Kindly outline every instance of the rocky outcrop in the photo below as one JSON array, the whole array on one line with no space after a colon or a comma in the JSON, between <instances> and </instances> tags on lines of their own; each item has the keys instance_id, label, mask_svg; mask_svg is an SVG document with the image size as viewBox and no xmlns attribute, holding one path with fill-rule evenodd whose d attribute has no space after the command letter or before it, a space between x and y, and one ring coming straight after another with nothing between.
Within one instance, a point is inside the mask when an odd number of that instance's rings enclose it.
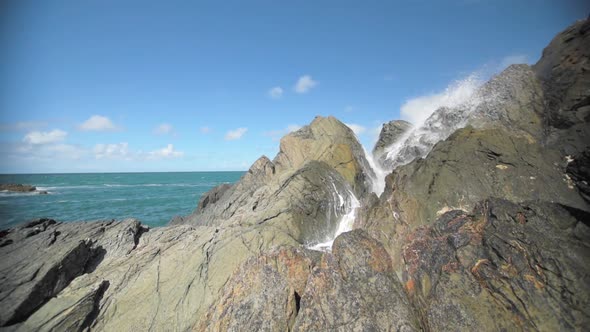
<instances>
[{"instance_id":1,"label":"rocky outcrop","mask_svg":"<svg viewBox=\"0 0 590 332\"><path fill-rule=\"evenodd\" d=\"M483 329L493 331L512 330L542 331L583 330L590 322L588 285L590 273L590 253L587 244L590 239L589 213L558 204L541 201L517 204L501 199L489 199L481 202L471 213L458 210L447 212L432 224L417 229L406 237L402 254L404 263L403 280L410 298L419 312L424 326L433 331L458 330L462 331Z\"/></svg>"},{"instance_id":2,"label":"rocky outcrop","mask_svg":"<svg viewBox=\"0 0 590 332\"><path fill-rule=\"evenodd\" d=\"M575 156L589 149L590 143L590 94L589 90L590 82L590 20L586 19L575 23L563 32L557 35L543 51L542 58L532 67L542 82L543 92L546 103L546 110L543 115L545 126L545 141L548 145L556 147L565 155Z\"/></svg>"},{"instance_id":3,"label":"rocky outcrop","mask_svg":"<svg viewBox=\"0 0 590 332\"><path fill-rule=\"evenodd\" d=\"M588 190L589 163L587 126L588 70L588 22L578 22L551 43L536 66L513 65L479 89L474 100L459 106L437 110L424 124L403 134L398 121L385 127L378 149L387 148L393 170L380 197L369 192L375 175L352 131L333 117L318 117L309 125L282 138L280 153L272 160L264 156L258 159L236 184L218 186L202 196L195 212L163 228L148 229L135 220L64 223L42 218L0 233L0 329L25 331L78 330L116 331L171 330L360 331L583 330L590 325L589 298L590 236ZM343 217L355 219L355 230L341 234ZM334 245L318 252L307 248L332 239Z\"/></svg>"},{"instance_id":4,"label":"rocky outcrop","mask_svg":"<svg viewBox=\"0 0 590 332\"><path fill-rule=\"evenodd\" d=\"M318 117L313 120L311 124L287 135L281 139L280 150L273 161L279 173L289 169L297 169L310 160L322 161L339 173L352 187L355 193L359 196L370 191L371 185L371 180L375 175L367 160L363 149L351 129L333 117Z\"/></svg>"},{"instance_id":5,"label":"rocky outcrop","mask_svg":"<svg viewBox=\"0 0 590 332\"><path fill-rule=\"evenodd\" d=\"M295 248L282 248L250 259L243 264L234 273L224 289L223 294L217 302L211 307L198 326L197 330L204 331L288 331L292 329L301 306L301 296L304 292L310 274L321 254L315 251Z\"/></svg>"},{"instance_id":6,"label":"rocky outcrop","mask_svg":"<svg viewBox=\"0 0 590 332\"><path fill-rule=\"evenodd\" d=\"M47 191L43 191L43 190L39 191L35 186L19 184L0 184L0 191L18 192L21 193L30 193L35 192L41 194L47 194Z\"/></svg>"},{"instance_id":7,"label":"rocky outcrop","mask_svg":"<svg viewBox=\"0 0 590 332\"><path fill-rule=\"evenodd\" d=\"M448 138L455 131L468 125L480 129L501 128L515 136L522 136L528 139L541 142L543 135L543 129L541 115L544 111L544 101L541 83L531 68L527 65L512 65L478 89L472 96L459 105L452 108L444 107L437 110L419 126L412 128L410 132L404 136L402 140L387 149L387 153L382 156L380 162L384 168L391 170L409 163L415 159L425 157L437 143Z\"/></svg>"},{"instance_id":8,"label":"rocky outcrop","mask_svg":"<svg viewBox=\"0 0 590 332\"><path fill-rule=\"evenodd\" d=\"M293 330L298 331L355 331L359 330L378 331L414 331L420 329L418 321L411 308L410 304L392 267L390 258L381 244L370 237L363 230L356 230L340 236L335 240L332 253L324 254L320 264L312 271L301 299L301 306Z\"/></svg>"},{"instance_id":9,"label":"rocky outcrop","mask_svg":"<svg viewBox=\"0 0 590 332\"><path fill-rule=\"evenodd\" d=\"M376 142L372 152L374 159L378 161L381 166L383 166L386 158L387 157L383 155L387 152L387 148L399 141L401 139L403 139L403 135L407 133L412 128L412 124L406 121L402 120L394 120L383 124L377 142Z\"/></svg>"}]
</instances>

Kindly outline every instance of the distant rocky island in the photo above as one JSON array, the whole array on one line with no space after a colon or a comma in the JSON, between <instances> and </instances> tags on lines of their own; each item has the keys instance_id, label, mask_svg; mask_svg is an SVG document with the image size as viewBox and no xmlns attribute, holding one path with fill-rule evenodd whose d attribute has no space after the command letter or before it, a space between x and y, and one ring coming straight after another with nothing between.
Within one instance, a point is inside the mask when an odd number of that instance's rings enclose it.
<instances>
[{"instance_id":1,"label":"distant rocky island","mask_svg":"<svg viewBox=\"0 0 590 332\"><path fill-rule=\"evenodd\" d=\"M23 193L32 193L47 194L48 192L43 190L39 190L34 186L23 184L12 184L8 183L10 184L0 184L0 191L14 192Z\"/></svg>"},{"instance_id":2,"label":"distant rocky island","mask_svg":"<svg viewBox=\"0 0 590 332\"><path fill-rule=\"evenodd\" d=\"M279 153L271 160L263 155L236 184L218 186L202 196L193 214L174 218L169 226L151 229L134 220L63 223L50 219L40 219L0 232L0 330L13 331L430 331L584 331L590 326L590 25L589 19L575 23L552 40L535 66L514 64L482 86L468 103L452 108L441 108L420 125L395 120L385 124L371 156L366 153L350 129L334 117L317 117L308 125L281 138Z\"/></svg>"}]
</instances>

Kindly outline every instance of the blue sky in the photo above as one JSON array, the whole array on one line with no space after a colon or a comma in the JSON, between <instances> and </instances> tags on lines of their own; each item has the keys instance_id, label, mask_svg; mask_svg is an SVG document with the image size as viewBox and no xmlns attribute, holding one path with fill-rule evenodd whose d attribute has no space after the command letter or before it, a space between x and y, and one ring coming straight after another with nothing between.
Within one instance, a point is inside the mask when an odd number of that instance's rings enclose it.
<instances>
[{"instance_id":1,"label":"blue sky","mask_svg":"<svg viewBox=\"0 0 590 332\"><path fill-rule=\"evenodd\" d=\"M479 81L515 62L534 63L553 36L590 12L590 6L581 1L522 1L468 0L444 1L298 1L57 1L4 1L0 10L0 154L0 173L56 172L244 170L263 153L271 158L278 152L279 138L287 132L310 122L317 115L333 115L354 128L362 143L370 149L381 122L399 118L414 119L424 105L435 104L446 88L476 72Z\"/></svg>"}]
</instances>

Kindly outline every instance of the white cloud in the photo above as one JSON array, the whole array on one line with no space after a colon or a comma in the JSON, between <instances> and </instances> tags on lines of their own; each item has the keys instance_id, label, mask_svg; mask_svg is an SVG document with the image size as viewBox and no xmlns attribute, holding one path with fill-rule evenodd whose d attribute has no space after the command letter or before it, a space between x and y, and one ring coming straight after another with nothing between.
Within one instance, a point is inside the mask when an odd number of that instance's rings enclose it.
<instances>
[{"instance_id":1,"label":"white cloud","mask_svg":"<svg viewBox=\"0 0 590 332\"><path fill-rule=\"evenodd\" d=\"M366 128L360 125L356 124L351 124L345 123L346 127L347 126L358 136L362 134L366 131Z\"/></svg>"},{"instance_id":2,"label":"white cloud","mask_svg":"<svg viewBox=\"0 0 590 332\"><path fill-rule=\"evenodd\" d=\"M27 134L23 139L24 142L31 144L49 144L63 141L67 135L67 132L58 129L54 129L54 130L47 132L34 131Z\"/></svg>"},{"instance_id":3,"label":"white cloud","mask_svg":"<svg viewBox=\"0 0 590 332\"><path fill-rule=\"evenodd\" d=\"M281 87L277 86L270 89L268 92L269 97L273 99L280 99L282 96L284 91L283 90Z\"/></svg>"},{"instance_id":4,"label":"white cloud","mask_svg":"<svg viewBox=\"0 0 590 332\"><path fill-rule=\"evenodd\" d=\"M206 126L202 127L199 129L202 134L207 134L211 132L213 130L209 127Z\"/></svg>"},{"instance_id":5,"label":"white cloud","mask_svg":"<svg viewBox=\"0 0 590 332\"><path fill-rule=\"evenodd\" d=\"M161 149L148 152L148 159L154 159L173 158L182 157L184 154L184 152L178 151L175 150L173 144L168 144L167 146Z\"/></svg>"},{"instance_id":6,"label":"white cloud","mask_svg":"<svg viewBox=\"0 0 590 332\"><path fill-rule=\"evenodd\" d=\"M93 115L79 126L79 129L85 131L112 131L118 129L109 118L99 115Z\"/></svg>"},{"instance_id":7,"label":"white cloud","mask_svg":"<svg viewBox=\"0 0 590 332\"><path fill-rule=\"evenodd\" d=\"M120 142L122 143L106 144L96 144L93 150L96 159L104 159L133 160L137 161L146 160L151 160L175 158L184 156L184 152L175 150L173 144L169 144L163 148L148 152L136 151L131 150L127 142Z\"/></svg>"},{"instance_id":8,"label":"white cloud","mask_svg":"<svg viewBox=\"0 0 590 332\"><path fill-rule=\"evenodd\" d=\"M238 129L228 131L225 136L225 140L229 141L232 140L237 140L241 138L247 131L249 129L245 128L236 128Z\"/></svg>"},{"instance_id":9,"label":"white cloud","mask_svg":"<svg viewBox=\"0 0 590 332\"><path fill-rule=\"evenodd\" d=\"M354 111L355 109L355 107L348 105L350 106L346 106L344 109L345 112L349 113Z\"/></svg>"},{"instance_id":10,"label":"white cloud","mask_svg":"<svg viewBox=\"0 0 590 332\"><path fill-rule=\"evenodd\" d=\"M153 130L154 134L158 135L162 135L171 134L173 131L173 126L167 123L163 123L159 125Z\"/></svg>"},{"instance_id":11,"label":"white cloud","mask_svg":"<svg viewBox=\"0 0 590 332\"><path fill-rule=\"evenodd\" d=\"M500 62L499 70L502 70L513 64L527 64L528 62L528 56L523 54L516 54L514 55L509 55L503 58Z\"/></svg>"},{"instance_id":12,"label":"white cloud","mask_svg":"<svg viewBox=\"0 0 590 332\"><path fill-rule=\"evenodd\" d=\"M401 118L414 124L419 125L425 121L434 111L443 106L449 107L453 107L469 101L473 94L481 84L481 81L477 75L471 75L466 78L455 82L451 84L442 92L429 94L409 99L405 101L400 110Z\"/></svg>"},{"instance_id":13,"label":"white cloud","mask_svg":"<svg viewBox=\"0 0 590 332\"><path fill-rule=\"evenodd\" d=\"M306 93L311 89L318 85L318 82L312 79L313 78L309 75L304 75L299 78L294 87L295 92L299 93L301 94Z\"/></svg>"},{"instance_id":14,"label":"white cloud","mask_svg":"<svg viewBox=\"0 0 590 332\"><path fill-rule=\"evenodd\" d=\"M96 144L93 151L96 159L131 159L131 154L129 150L127 141L122 143L110 144Z\"/></svg>"}]
</instances>

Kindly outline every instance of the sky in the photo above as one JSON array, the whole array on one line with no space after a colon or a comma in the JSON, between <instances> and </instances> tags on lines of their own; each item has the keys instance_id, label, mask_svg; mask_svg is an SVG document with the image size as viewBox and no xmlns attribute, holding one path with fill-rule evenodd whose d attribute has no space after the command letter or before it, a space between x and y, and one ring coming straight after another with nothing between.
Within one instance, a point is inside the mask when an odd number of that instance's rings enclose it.
<instances>
[{"instance_id":1,"label":"sky","mask_svg":"<svg viewBox=\"0 0 590 332\"><path fill-rule=\"evenodd\" d=\"M546 45L559 32L590 13L590 3L569 0L541 1L461 0L451 1L171 1L59 0L51 1L5 0L0 6L0 173L42 173L245 170L262 154L272 158L278 152L280 137L311 122L316 115L333 115L352 128L369 151L383 122L402 118L416 123L445 100L472 88L512 63L536 63Z\"/></svg>"}]
</instances>

